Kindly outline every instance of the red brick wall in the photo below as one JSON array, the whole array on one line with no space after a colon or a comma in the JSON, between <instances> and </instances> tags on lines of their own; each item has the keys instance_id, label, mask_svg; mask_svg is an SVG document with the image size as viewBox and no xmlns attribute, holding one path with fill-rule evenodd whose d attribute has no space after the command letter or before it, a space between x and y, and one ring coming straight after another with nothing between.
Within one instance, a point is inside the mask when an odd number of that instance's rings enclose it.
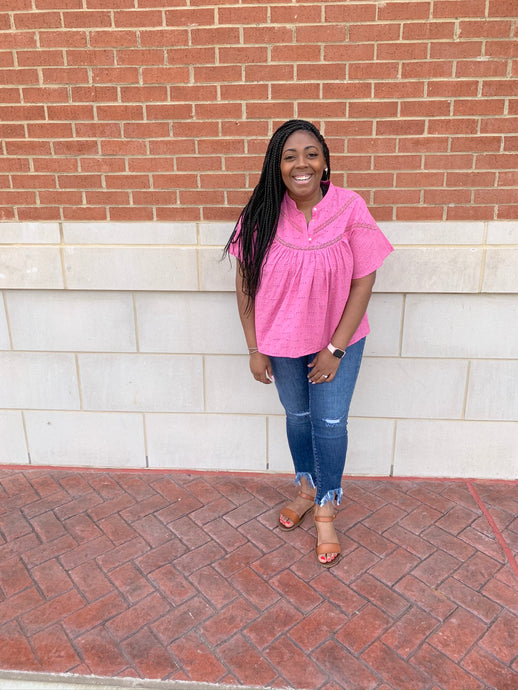
<instances>
[{"instance_id":1,"label":"red brick wall","mask_svg":"<svg viewBox=\"0 0 518 690\"><path fill-rule=\"evenodd\" d=\"M332 154L333 181L361 192L378 220L488 220L517 218L518 78L516 0L312 1L194 0L0 0L0 221L70 220L233 220L257 178L269 134L285 119L300 117L314 121L326 135Z\"/></svg>"}]
</instances>

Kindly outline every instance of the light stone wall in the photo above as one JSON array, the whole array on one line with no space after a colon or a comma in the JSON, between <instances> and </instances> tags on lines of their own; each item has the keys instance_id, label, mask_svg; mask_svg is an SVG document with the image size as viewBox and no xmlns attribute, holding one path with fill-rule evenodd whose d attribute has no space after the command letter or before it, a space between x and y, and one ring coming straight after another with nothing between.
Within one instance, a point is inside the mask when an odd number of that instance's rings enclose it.
<instances>
[{"instance_id":1,"label":"light stone wall","mask_svg":"<svg viewBox=\"0 0 518 690\"><path fill-rule=\"evenodd\" d=\"M1 223L0 236L0 463L66 466L208 469L289 472L292 468L285 435L284 417L274 387L257 384L248 373L248 357L235 305L233 265L221 259L221 249L232 228L226 223ZM396 248L379 271L369 310L371 331L351 411L347 473L373 475L515 478L518 473L518 223L496 222L448 223L383 223L382 228Z\"/></svg>"}]
</instances>

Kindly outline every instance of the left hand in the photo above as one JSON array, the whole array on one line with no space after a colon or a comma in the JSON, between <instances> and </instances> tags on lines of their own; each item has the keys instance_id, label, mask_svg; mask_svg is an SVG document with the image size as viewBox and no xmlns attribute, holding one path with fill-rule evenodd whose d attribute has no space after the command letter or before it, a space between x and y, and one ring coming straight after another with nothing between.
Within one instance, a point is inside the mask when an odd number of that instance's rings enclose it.
<instances>
[{"instance_id":1,"label":"left hand","mask_svg":"<svg viewBox=\"0 0 518 690\"><path fill-rule=\"evenodd\" d=\"M337 358L326 348L323 348L308 365L311 370L308 376L309 382L315 384L324 383L328 383L333 380L338 369L341 360Z\"/></svg>"}]
</instances>

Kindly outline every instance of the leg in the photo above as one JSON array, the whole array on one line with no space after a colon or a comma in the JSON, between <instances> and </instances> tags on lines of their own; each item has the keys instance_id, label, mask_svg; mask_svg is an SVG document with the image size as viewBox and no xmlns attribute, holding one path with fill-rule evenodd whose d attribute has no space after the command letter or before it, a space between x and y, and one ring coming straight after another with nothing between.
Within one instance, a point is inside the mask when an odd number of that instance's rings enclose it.
<instances>
[{"instance_id":1,"label":"leg","mask_svg":"<svg viewBox=\"0 0 518 690\"><path fill-rule=\"evenodd\" d=\"M309 385L307 379L307 357L293 358L270 357L275 381L281 402L286 412L286 422L287 436L296 474L296 483L300 483L301 491L294 501L286 506L280 514L280 527L287 530L292 529L300 524L305 515L313 508L316 491L312 433L309 406Z\"/></svg>"},{"instance_id":2,"label":"leg","mask_svg":"<svg viewBox=\"0 0 518 690\"><path fill-rule=\"evenodd\" d=\"M322 564L338 563L339 546L332 520L336 514L336 506L340 503L342 495L341 482L344 469L348 443L347 426L348 413L361 362L365 341L363 339L347 349L347 353L341 362L334 380L329 383L317 384L310 387L310 405L317 483L315 522L318 535L317 546L322 546L318 558ZM323 551L324 543L330 551Z\"/></svg>"}]
</instances>

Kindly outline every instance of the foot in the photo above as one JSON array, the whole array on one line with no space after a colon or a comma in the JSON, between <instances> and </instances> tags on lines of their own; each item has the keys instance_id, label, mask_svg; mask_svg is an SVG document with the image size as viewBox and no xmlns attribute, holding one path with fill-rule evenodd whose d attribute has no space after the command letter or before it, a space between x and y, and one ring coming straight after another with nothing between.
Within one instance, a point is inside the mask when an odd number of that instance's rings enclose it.
<instances>
[{"instance_id":1,"label":"foot","mask_svg":"<svg viewBox=\"0 0 518 690\"><path fill-rule=\"evenodd\" d=\"M317 560L325 567L331 567L337 563L340 558L341 552L335 528L333 522L337 513L332 503L328 502L323 506L316 506L314 516L317 533Z\"/></svg>"},{"instance_id":2,"label":"foot","mask_svg":"<svg viewBox=\"0 0 518 690\"><path fill-rule=\"evenodd\" d=\"M301 491L295 499L282 509L279 518L279 522L282 529L290 530L299 525L303 520L307 513L311 511L314 505L314 494L308 493Z\"/></svg>"}]
</instances>

